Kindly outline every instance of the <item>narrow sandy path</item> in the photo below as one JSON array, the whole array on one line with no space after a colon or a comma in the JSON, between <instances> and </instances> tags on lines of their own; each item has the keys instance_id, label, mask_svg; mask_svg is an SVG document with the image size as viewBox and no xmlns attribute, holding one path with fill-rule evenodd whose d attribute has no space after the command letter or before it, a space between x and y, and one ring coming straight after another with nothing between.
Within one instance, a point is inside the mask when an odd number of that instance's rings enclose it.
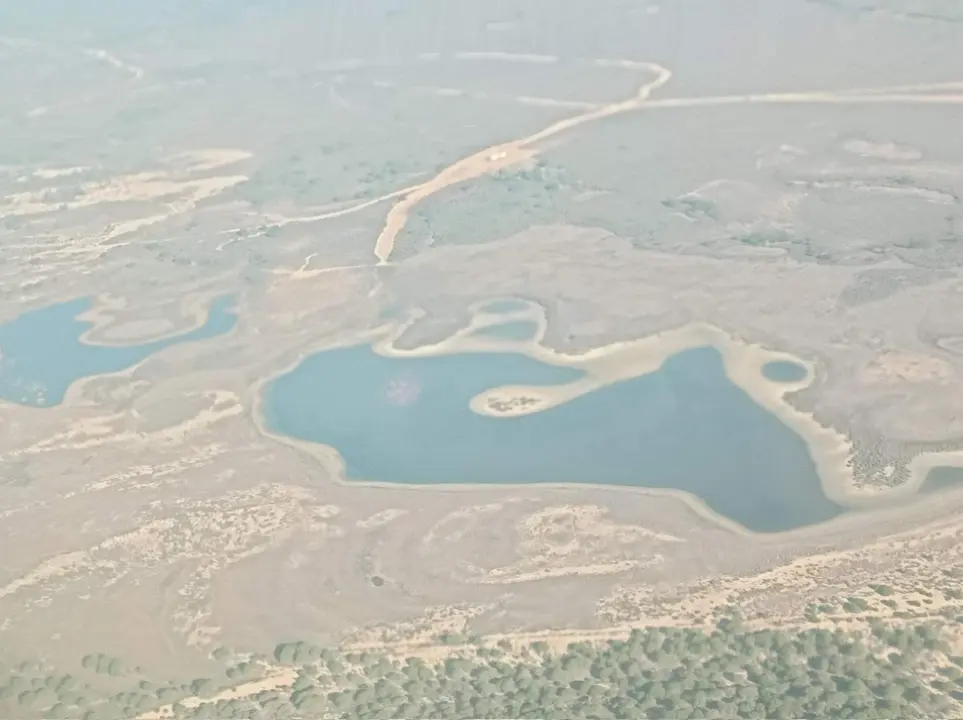
<instances>
[{"instance_id":1,"label":"narrow sandy path","mask_svg":"<svg viewBox=\"0 0 963 720\"><path fill-rule=\"evenodd\" d=\"M963 104L963 95L948 92L963 90L963 81L954 81L855 89L837 92L767 93L649 100L652 92L664 86L672 77L671 71L659 64L630 61L600 60L594 62L600 66L629 68L653 73L655 78L640 87L633 97L605 105L585 104L583 112L556 122L533 134L483 149L459 160L439 172L426 182L413 185L340 209L313 215L279 220L278 225L312 222L349 215L389 200L400 198L389 211L375 244L374 252L379 265L388 264L397 238L406 225L411 211L422 201L453 185L485 176L526 161L540 154L536 144L559 134L597 120L642 108L649 109L685 108L753 104L915 104L950 105ZM327 270L309 270L304 266L296 271L286 273L296 277L311 277ZM548 98L529 98L544 104L573 105Z\"/></svg>"},{"instance_id":2,"label":"narrow sandy path","mask_svg":"<svg viewBox=\"0 0 963 720\"><path fill-rule=\"evenodd\" d=\"M539 151L534 145L558 134L597 120L637 109L677 108L745 104L886 104L963 104L963 94L924 94L920 93L963 88L963 82L950 82L875 88L865 88L842 92L815 92L754 94L693 98L679 98L649 101L651 93L665 85L672 76L671 71L655 63L643 64L632 63L634 67L654 72L655 78L641 87L636 95L626 100L596 107L552 124L540 131L523 138L491 146L462 159L444 169L426 182L391 195L402 198L390 210L376 242L374 252L380 264L387 263L393 251L396 239L405 226L413 208L429 197L452 185L493 173L535 157ZM355 208L348 208L338 214L352 212Z\"/></svg>"},{"instance_id":3,"label":"narrow sandy path","mask_svg":"<svg viewBox=\"0 0 963 720\"><path fill-rule=\"evenodd\" d=\"M629 99L605 105L559 121L529 136L489 147L462 159L440 171L434 178L414 188L392 207L387 216L384 227L378 237L374 252L380 264L387 263L393 250L396 238L407 222L410 212L418 203L452 185L483 176L525 161L537 155L537 150L531 146L558 134L596 120L636 109L646 102L652 92L666 84L671 77L671 71L657 64L646 64L645 68L655 73L655 78L641 87L634 96Z\"/></svg>"},{"instance_id":4,"label":"narrow sandy path","mask_svg":"<svg viewBox=\"0 0 963 720\"><path fill-rule=\"evenodd\" d=\"M83 54L106 63L118 70L129 74L136 80L140 80L144 77L145 73L144 69L123 61L107 50L98 48L85 49Z\"/></svg>"},{"instance_id":5,"label":"narrow sandy path","mask_svg":"<svg viewBox=\"0 0 963 720\"><path fill-rule=\"evenodd\" d=\"M302 216L290 218L283 218L272 224L279 227L296 223L305 223L336 218L358 212L383 202L407 194L421 185L415 185L404 188L343 208L309 216Z\"/></svg>"},{"instance_id":6,"label":"narrow sandy path","mask_svg":"<svg viewBox=\"0 0 963 720\"><path fill-rule=\"evenodd\" d=\"M674 98L650 102L646 105L646 109L677 108L746 104L883 104L887 103L900 104L963 104L963 95L945 94L883 93L862 92L856 93L835 94L831 93L789 93L725 96L694 98Z\"/></svg>"}]
</instances>

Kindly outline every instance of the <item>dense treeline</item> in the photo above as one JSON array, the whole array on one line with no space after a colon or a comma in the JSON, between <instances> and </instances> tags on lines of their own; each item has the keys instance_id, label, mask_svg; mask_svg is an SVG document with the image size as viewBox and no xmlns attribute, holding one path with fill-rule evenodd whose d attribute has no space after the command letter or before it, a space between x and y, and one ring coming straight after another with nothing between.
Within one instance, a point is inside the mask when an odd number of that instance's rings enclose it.
<instances>
[{"instance_id":1,"label":"dense treeline","mask_svg":"<svg viewBox=\"0 0 963 720\"><path fill-rule=\"evenodd\" d=\"M879 626L870 638L838 630L814 629L796 633L773 630L745 632L735 624L709 633L698 630L666 628L634 631L628 639L603 645L575 644L562 654L549 654L546 647L535 647L524 660L480 647L480 658L452 658L433 666L416 659L397 664L375 656L353 658L362 679L347 688L325 691L323 687L347 671L343 663L320 670L320 688L309 681L306 672L288 698L295 715L365 720L379 718L494 718L517 717L562 718L896 718L944 717L955 709L954 693L963 689L958 668L952 664L928 680L920 673L924 658L942 656L939 626L933 625L896 629ZM278 659L295 661L312 655L310 645L280 645Z\"/></svg>"},{"instance_id":2,"label":"dense treeline","mask_svg":"<svg viewBox=\"0 0 963 720\"><path fill-rule=\"evenodd\" d=\"M13 670L0 680L0 709L19 717L83 718L87 720L130 718L172 702L175 718L328 718L332 720L509 718L513 717L618 719L645 718L875 718L882 719L963 717L963 658L950 656L939 623L898 628L877 622L870 632L854 633L838 629L776 630L744 630L738 621L729 621L710 633L699 629L655 628L634 631L627 639L597 645L578 643L555 653L543 642L520 648L504 641L494 648L480 644L452 647L453 656L435 665L413 658L401 662L376 653L343 653L302 642L284 643L276 647L273 662L297 669L292 686L265 690L246 698L216 699L222 689L269 672L268 658L214 652L213 659L225 665L222 679L202 678L183 684L153 684L143 679L127 691L99 696L88 683L70 676L29 677L26 671ZM119 661L99 654L84 658L85 670L116 676Z\"/></svg>"}]
</instances>

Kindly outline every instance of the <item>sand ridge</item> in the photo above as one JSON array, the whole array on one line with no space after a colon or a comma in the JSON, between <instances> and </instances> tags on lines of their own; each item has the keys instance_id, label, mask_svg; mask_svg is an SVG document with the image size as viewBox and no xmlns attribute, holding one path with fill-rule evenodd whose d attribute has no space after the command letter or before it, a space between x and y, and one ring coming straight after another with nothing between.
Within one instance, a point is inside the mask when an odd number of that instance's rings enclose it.
<instances>
[{"instance_id":1,"label":"sand ridge","mask_svg":"<svg viewBox=\"0 0 963 720\"><path fill-rule=\"evenodd\" d=\"M932 468L942 465L963 466L963 452L934 452L919 454L909 465L909 479L898 487L885 489L865 488L856 484L852 468L853 444L846 435L819 423L811 413L798 410L787 400L788 396L811 385L817 374L813 361L737 339L720 328L702 323L695 323L632 341L614 343L579 354L565 354L540 344L547 321L543 309L533 305L532 313L538 316L539 332L533 341L515 341L475 335L473 330L491 323L491 313L480 312L481 303L473 308L474 316L470 324L441 343L402 351L392 344L404 328L374 346L376 351L386 356L419 357L470 352L520 352L542 362L582 370L586 376L574 382L555 386L504 386L492 388L472 398L470 406L473 411L493 417L512 417L546 410L613 383L658 371L667 359L685 350L709 346L722 353L726 375L759 405L773 414L805 440L815 464L824 492L834 502L850 507L868 507L911 495L917 491ZM806 369L806 376L797 381L779 382L767 379L763 373L763 366L774 361L789 361ZM528 312L512 312L505 316L513 319L533 317Z\"/></svg>"},{"instance_id":2,"label":"sand ridge","mask_svg":"<svg viewBox=\"0 0 963 720\"><path fill-rule=\"evenodd\" d=\"M809 386L815 378L815 365L808 360L740 341L719 328L697 323L632 341L615 343L580 354L561 353L541 345L538 338L532 341L515 341L472 335L478 320L441 343L412 350L398 350L392 342L400 333L374 346L380 354L397 357L419 357L470 352L520 352L547 364L575 368L585 372L584 377L571 383L554 386L503 386L490 389L472 398L470 406L475 412L495 417L510 417L546 410L613 383L658 371L669 357L689 349L712 346L722 354L727 376L758 404L776 416L806 440L826 493L833 501L849 506L866 503L870 496L855 487L849 462L853 451L851 442L843 434L819 424L811 414L799 411L788 403L785 396ZM806 377L794 382L771 382L762 373L763 366L772 361L789 361L806 368ZM543 316L538 327L543 328L547 321Z\"/></svg>"},{"instance_id":3,"label":"sand ridge","mask_svg":"<svg viewBox=\"0 0 963 720\"><path fill-rule=\"evenodd\" d=\"M589 122L636 109L647 101L652 92L666 84L672 76L671 71L655 63L644 63L644 69L654 73L654 79L642 85L634 96L628 99L611 103L556 122L533 134L522 138L491 146L462 159L442 170L430 180L415 187L390 209L375 245L375 254L382 265L388 261L393 250L396 238L406 224L410 212L418 203L452 185L481 177L532 159L539 153L534 145L549 138Z\"/></svg>"},{"instance_id":4,"label":"sand ridge","mask_svg":"<svg viewBox=\"0 0 963 720\"><path fill-rule=\"evenodd\" d=\"M471 410L494 417L509 417L548 409L615 382L657 372L667 359L683 351L700 347L713 347L722 354L726 375L754 401L795 431L807 444L825 494L836 503L852 508L874 508L915 494L930 468L942 464L963 464L963 453L929 453L918 457L910 466L910 478L899 487L868 491L855 483L852 466L853 444L846 435L819 423L812 414L795 408L787 398L792 393L810 386L817 374L812 361L735 338L723 329L699 322L631 341L613 343L578 354L565 354L540 344L548 321L543 307L530 303L528 309L504 313L504 319L533 319L540 329L534 340L518 341L475 335L477 329L494 323L499 314L483 310L488 301L474 304L470 323L442 342L409 350L395 348L394 343L423 313L414 312L407 322L377 328L336 344L337 348L370 342L374 351L386 357L428 357L475 352L519 352L544 363L582 370L586 375L575 382L552 387L502 386L484 391L470 400ZM260 434L298 449L314 457L340 485L395 488L393 483L347 478L345 463L336 448L275 434L267 425L263 413L264 389L275 378L292 370L308 355L335 347L329 342L305 351L299 358L274 375L261 380L251 389L254 399L253 420ZM676 498L698 515L740 536L768 537L751 531L711 510L700 498L682 490L644 487L619 488L620 492ZM796 382L779 382L766 379L761 368L772 361L790 361L806 368L806 376ZM510 401L520 397L537 399L533 406L500 412L491 408L489 399ZM478 488L473 484L405 486L408 490L429 489L434 492L467 492ZM539 485L543 487L571 487L565 483Z\"/></svg>"},{"instance_id":5,"label":"sand ridge","mask_svg":"<svg viewBox=\"0 0 963 720\"><path fill-rule=\"evenodd\" d=\"M420 202L452 185L478 178L527 161L539 155L535 144L587 123L642 108L664 108L756 103L767 104L863 104L867 103L914 104L963 104L963 95L939 92L959 89L959 82L873 88L858 88L843 93L824 92L773 93L692 98L674 98L650 101L651 94L666 85L672 77L672 71L658 64L621 60L597 60L593 63L601 67L615 67L652 72L656 78L641 86L635 95L627 99L588 108L583 112L558 121L531 135L485 148L446 167L427 182L339 211L337 215L350 213L394 196L402 197L388 212L384 226L376 241L374 252L380 264L386 264L391 256L396 239L407 223L410 212ZM540 99L543 104L553 102L548 98ZM921 94L934 90L938 94Z\"/></svg>"},{"instance_id":6,"label":"sand ridge","mask_svg":"<svg viewBox=\"0 0 963 720\"><path fill-rule=\"evenodd\" d=\"M142 320L135 327L148 328L147 332L123 332L123 328L133 323L119 323L116 315L129 307L126 299L105 294L97 297L93 306L76 317L78 321L87 323L91 326L81 334L77 341L83 344L110 347L127 347L134 345L174 339L200 329L208 322L214 302L219 295L218 293L196 293L184 297L181 302L181 314L186 322L182 327L173 327L171 322L160 319L156 321ZM108 336L115 327L118 332L112 338Z\"/></svg>"}]
</instances>

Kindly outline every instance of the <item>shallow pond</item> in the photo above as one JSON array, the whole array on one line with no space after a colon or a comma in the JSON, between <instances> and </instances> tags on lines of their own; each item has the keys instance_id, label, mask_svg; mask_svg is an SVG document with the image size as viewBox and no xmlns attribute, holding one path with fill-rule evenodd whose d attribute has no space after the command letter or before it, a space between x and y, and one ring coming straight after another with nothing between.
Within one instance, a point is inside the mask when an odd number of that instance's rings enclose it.
<instances>
[{"instance_id":1,"label":"shallow pond","mask_svg":"<svg viewBox=\"0 0 963 720\"><path fill-rule=\"evenodd\" d=\"M230 297L224 296L213 301L207 322L197 329L166 338L134 345L107 346L86 343L79 340L92 324L76 319L93 305L89 298L67 302L25 313L0 327L0 400L36 407L50 407L61 403L70 384L81 378L120 371L132 366L154 353L173 345L204 339L225 333L232 328L236 320Z\"/></svg>"},{"instance_id":2,"label":"shallow pond","mask_svg":"<svg viewBox=\"0 0 963 720\"><path fill-rule=\"evenodd\" d=\"M710 508L754 531L780 531L829 519L843 510L824 495L806 444L780 420L756 404L725 375L720 354L712 348L691 349L668 359L659 371L610 385L551 409L513 418L480 416L468 407L472 396L501 385L556 385L579 379L579 370L546 364L519 353L470 353L418 358L391 358L378 355L368 345L318 352L268 386L264 408L267 425L277 433L334 447L343 456L348 478L407 484L475 483L586 483L681 489L700 497Z\"/></svg>"},{"instance_id":3,"label":"shallow pond","mask_svg":"<svg viewBox=\"0 0 963 720\"><path fill-rule=\"evenodd\" d=\"M504 298L506 299L493 300L485 303L482 307L486 312L494 314L504 314L527 310L530 306L528 302L513 298Z\"/></svg>"},{"instance_id":4,"label":"shallow pond","mask_svg":"<svg viewBox=\"0 0 963 720\"><path fill-rule=\"evenodd\" d=\"M471 333L476 336L494 338L502 340L519 341L531 340L538 334L538 324L532 321L526 320L518 320L484 326L476 329Z\"/></svg>"},{"instance_id":5,"label":"shallow pond","mask_svg":"<svg viewBox=\"0 0 963 720\"><path fill-rule=\"evenodd\" d=\"M762 368L762 373L764 377L774 382L791 383L801 381L807 377L808 372L805 366L789 361L779 360L766 363Z\"/></svg>"},{"instance_id":6,"label":"shallow pond","mask_svg":"<svg viewBox=\"0 0 963 720\"><path fill-rule=\"evenodd\" d=\"M963 487L963 468L946 466L948 467L936 467L929 471L920 488L920 492L926 494L939 492Z\"/></svg>"}]
</instances>

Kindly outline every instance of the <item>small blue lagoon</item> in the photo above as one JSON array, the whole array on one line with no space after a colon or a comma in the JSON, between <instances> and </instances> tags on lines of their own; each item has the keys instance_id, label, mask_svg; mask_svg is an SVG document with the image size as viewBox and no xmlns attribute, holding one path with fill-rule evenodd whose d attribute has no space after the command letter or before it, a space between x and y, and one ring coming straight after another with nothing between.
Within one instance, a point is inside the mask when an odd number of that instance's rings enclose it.
<instances>
[{"instance_id":1,"label":"small blue lagoon","mask_svg":"<svg viewBox=\"0 0 963 720\"><path fill-rule=\"evenodd\" d=\"M793 383L801 381L807 377L808 372L805 366L799 364L794 362L782 360L768 362L762 366L762 372L763 376L771 381L785 383Z\"/></svg>"},{"instance_id":2,"label":"small blue lagoon","mask_svg":"<svg viewBox=\"0 0 963 720\"><path fill-rule=\"evenodd\" d=\"M490 313L503 314L520 311L524 311L530 307L527 302L513 298L489 301L483 305L483 310Z\"/></svg>"},{"instance_id":3,"label":"small blue lagoon","mask_svg":"<svg viewBox=\"0 0 963 720\"><path fill-rule=\"evenodd\" d=\"M468 407L472 396L502 385L551 386L581 378L580 370L549 365L517 353L470 353L418 358L388 358L365 345L316 353L268 386L264 404L266 425L279 434L334 447L342 456L350 479L413 484L474 483L588 483L678 489L697 495L713 510L753 531L781 531L827 520L844 511L825 496L805 442L777 418L759 406L726 376L720 354L712 348L691 349L669 358L659 371L610 385L559 406L525 416L496 418L478 415Z\"/></svg>"},{"instance_id":4,"label":"small blue lagoon","mask_svg":"<svg viewBox=\"0 0 963 720\"><path fill-rule=\"evenodd\" d=\"M84 343L79 339L91 325L76 318L93 305L89 298L66 302L26 313L5 324L0 325L0 400L41 408L51 407L61 403L70 385L81 378L121 371L134 365L150 355L173 345L205 339L226 333L234 326L236 320L231 297L223 296L214 300L206 323L197 329L164 339L128 346L104 346Z\"/></svg>"},{"instance_id":5,"label":"small blue lagoon","mask_svg":"<svg viewBox=\"0 0 963 720\"><path fill-rule=\"evenodd\" d=\"M514 320L481 327L473 331L473 335L477 337L485 337L503 340L516 341L522 341L534 339L537 334L539 329L538 324L533 321L527 320Z\"/></svg>"},{"instance_id":6,"label":"small blue lagoon","mask_svg":"<svg viewBox=\"0 0 963 720\"><path fill-rule=\"evenodd\" d=\"M951 490L958 489L963 486L963 468L944 466L936 467L929 471L921 486L920 492L924 494L938 493L947 490Z\"/></svg>"}]
</instances>

